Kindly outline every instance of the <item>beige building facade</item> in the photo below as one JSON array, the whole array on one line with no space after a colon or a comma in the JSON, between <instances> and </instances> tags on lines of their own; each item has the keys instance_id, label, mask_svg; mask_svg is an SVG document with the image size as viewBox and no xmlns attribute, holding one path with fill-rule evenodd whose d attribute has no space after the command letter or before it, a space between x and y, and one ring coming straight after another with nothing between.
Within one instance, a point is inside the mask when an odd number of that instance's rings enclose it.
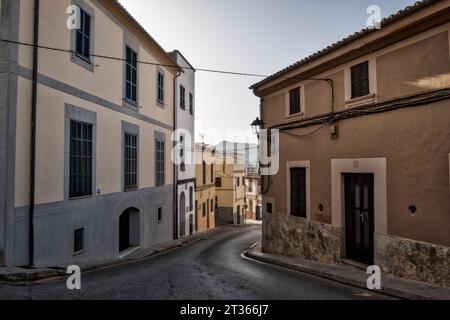
<instances>
[{"instance_id":1,"label":"beige building facade","mask_svg":"<svg viewBox=\"0 0 450 320\"><path fill-rule=\"evenodd\" d=\"M245 223L245 169L244 156L237 154L216 154L216 187L217 203L218 207L217 218L219 222L230 224L240 225Z\"/></svg>"},{"instance_id":2,"label":"beige building facade","mask_svg":"<svg viewBox=\"0 0 450 320\"><path fill-rule=\"evenodd\" d=\"M215 147L201 143L197 143L195 148L196 170L195 208L195 228L196 232L202 232L216 228L216 218L215 211L216 213L217 200L215 184L215 169L216 163Z\"/></svg>"},{"instance_id":3,"label":"beige building facade","mask_svg":"<svg viewBox=\"0 0 450 320\"><path fill-rule=\"evenodd\" d=\"M20 0L1 0L1 37L28 44L34 44L34 22L38 19L38 45L71 50L71 53L42 49L34 51L32 46L19 46L14 44L0 43L1 106L0 165L0 265L66 266L72 264L93 264L124 257L131 252L173 239L174 233L174 178L171 158L174 111L173 104L173 81L179 70L173 60L157 43L126 11L117 1L91 0L41 0L39 13L34 11L34 1ZM77 5L80 24L77 29L68 29L66 11L72 5ZM94 55L106 55L120 59L108 59ZM35 119L36 126L33 134L31 119ZM33 63L33 53L37 53L37 64ZM137 61L146 61L153 64L143 65Z\"/></svg>"},{"instance_id":4,"label":"beige building facade","mask_svg":"<svg viewBox=\"0 0 450 320\"><path fill-rule=\"evenodd\" d=\"M247 220L262 220L262 206L261 183L261 177L258 172L258 167L250 167L246 169L246 176L244 177L245 183L245 216Z\"/></svg>"},{"instance_id":5,"label":"beige building facade","mask_svg":"<svg viewBox=\"0 0 450 320\"><path fill-rule=\"evenodd\" d=\"M346 260L352 260L367 265L377 264L387 273L422 281L450 285L450 197L449 188L450 116L450 0L421 2L384 20L381 30L363 30L285 69L253 86L254 93L261 98L261 117L266 129L279 130L280 139L278 147L280 168L277 174L263 178L264 202L263 251L306 258L328 263L340 263Z\"/></svg>"}]
</instances>

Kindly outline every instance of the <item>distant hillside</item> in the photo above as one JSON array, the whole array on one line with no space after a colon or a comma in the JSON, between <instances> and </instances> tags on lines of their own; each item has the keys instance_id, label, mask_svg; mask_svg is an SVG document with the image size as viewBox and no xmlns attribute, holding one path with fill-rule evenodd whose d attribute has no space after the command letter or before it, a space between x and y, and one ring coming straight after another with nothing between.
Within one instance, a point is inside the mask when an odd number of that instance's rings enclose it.
<instances>
[{"instance_id":1,"label":"distant hillside","mask_svg":"<svg viewBox=\"0 0 450 320\"><path fill-rule=\"evenodd\" d=\"M220 143L216 146L216 154L225 153L237 153L245 157L246 161L245 160L246 167L254 166L258 164L258 146L259 145L255 144L236 143L232 142L225 141Z\"/></svg>"}]
</instances>

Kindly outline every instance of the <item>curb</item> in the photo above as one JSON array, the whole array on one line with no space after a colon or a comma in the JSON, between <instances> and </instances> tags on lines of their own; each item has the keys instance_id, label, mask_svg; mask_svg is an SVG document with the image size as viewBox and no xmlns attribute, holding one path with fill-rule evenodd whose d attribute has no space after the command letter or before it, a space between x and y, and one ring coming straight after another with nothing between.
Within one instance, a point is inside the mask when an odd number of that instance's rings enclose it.
<instances>
[{"instance_id":1,"label":"curb","mask_svg":"<svg viewBox=\"0 0 450 320\"><path fill-rule=\"evenodd\" d=\"M127 258L90 266L81 267L83 273L88 273L131 264L144 261L169 252L182 247L193 244L213 235L219 234L223 230L220 228L215 228L187 238L175 240L170 243L157 248L146 254L141 257L133 258ZM0 274L0 282L8 283L17 285L54 279L56 279L67 276L66 269L42 269L32 273L33 269L25 270L21 272L6 274Z\"/></svg>"},{"instance_id":2,"label":"curb","mask_svg":"<svg viewBox=\"0 0 450 320\"><path fill-rule=\"evenodd\" d=\"M250 247L243 253L245 257L269 264L286 268L319 277L343 284L367 290L366 283L356 279L348 278L333 274L330 272L322 272L322 271L296 264L266 257L255 249L261 243L257 243ZM374 292L401 299L408 300L445 300L450 298L438 293L435 296L418 293L409 292L389 286L387 288L384 284L382 290L372 290ZM386 276L385 278L393 280L393 276ZM423 285L434 289L434 287L430 285L425 284ZM400 280L404 282L408 280Z\"/></svg>"}]
</instances>

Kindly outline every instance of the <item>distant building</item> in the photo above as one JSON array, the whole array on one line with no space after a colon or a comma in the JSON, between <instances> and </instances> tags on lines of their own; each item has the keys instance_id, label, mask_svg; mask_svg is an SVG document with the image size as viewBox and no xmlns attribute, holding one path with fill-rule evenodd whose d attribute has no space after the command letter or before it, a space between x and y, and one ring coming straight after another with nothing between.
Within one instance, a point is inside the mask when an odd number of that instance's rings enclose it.
<instances>
[{"instance_id":1,"label":"distant building","mask_svg":"<svg viewBox=\"0 0 450 320\"><path fill-rule=\"evenodd\" d=\"M203 144L196 144L195 150L196 166L196 178L195 201L195 230L198 232L203 232L216 227L215 209L217 204L215 182L215 147L207 145Z\"/></svg>"},{"instance_id":2,"label":"distant building","mask_svg":"<svg viewBox=\"0 0 450 320\"><path fill-rule=\"evenodd\" d=\"M238 225L245 224L245 183L244 178L246 173L245 168L244 157L237 154L216 154L216 187L217 203L218 207L217 212L217 218L219 222Z\"/></svg>"},{"instance_id":3,"label":"distant building","mask_svg":"<svg viewBox=\"0 0 450 320\"><path fill-rule=\"evenodd\" d=\"M258 167L250 167L246 169L245 182L245 213L246 219L255 220L262 220L262 207L261 184L261 177L258 173Z\"/></svg>"},{"instance_id":4,"label":"distant building","mask_svg":"<svg viewBox=\"0 0 450 320\"><path fill-rule=\"evenodd\" d=\"M177 132L176 140L178 145L176 155L177 194L177 215L178 237L190 236L193 232L192 226L194 218L194 207L192 202L192 197L195 187L195 108L195 70L181 53L176 50L168 54L182 67L182 71L177 78L176 76L175 91L176 116L175 120Z\"/></svg>"}]
</instances>

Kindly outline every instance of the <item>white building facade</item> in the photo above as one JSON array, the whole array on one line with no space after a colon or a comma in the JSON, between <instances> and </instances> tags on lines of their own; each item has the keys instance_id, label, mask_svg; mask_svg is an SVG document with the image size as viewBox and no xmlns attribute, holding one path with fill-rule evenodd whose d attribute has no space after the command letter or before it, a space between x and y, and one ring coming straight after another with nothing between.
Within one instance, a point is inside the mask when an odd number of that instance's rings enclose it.
<instances>
[{"instance_id":1,"label":"white building facade","mask_svg":"<svg viewBox=\"0 0 450 320\"><path fill-rule=\"evenodd\" d=\"M173 60L182 68L182 73L175 79L175 89L176 117L175 121L177 130L176 139L178 147L176 152L177 196L177 208L178 236L183 237L191 235L195 233L195 153L195 70L184 56L178 50L169 53Z\"/></svg>"}]
</instances>

